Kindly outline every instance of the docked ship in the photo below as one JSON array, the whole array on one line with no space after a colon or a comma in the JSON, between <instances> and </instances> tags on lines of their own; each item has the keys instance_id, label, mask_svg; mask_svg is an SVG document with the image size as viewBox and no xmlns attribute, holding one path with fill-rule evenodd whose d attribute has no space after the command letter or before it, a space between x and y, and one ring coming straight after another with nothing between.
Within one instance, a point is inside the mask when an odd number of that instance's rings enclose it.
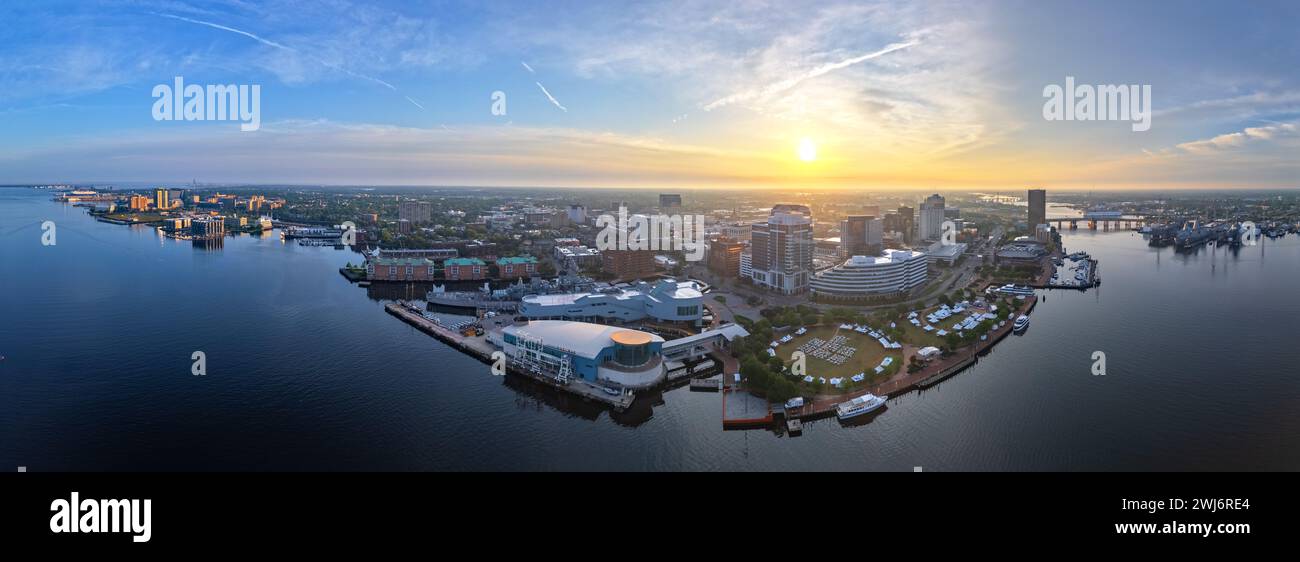
<instances>
[{"instance_id":1,"label":"docked ship","mask_svg":"<svg viewBox=\"0 0 1300 562\"><path fill-rule=\"evenodd\" d=\"M289 239L299 238L308 239L340 239L343 235L342 229L327 227L288 227L281 231L282 238Z\"/></svg>"},{"instance_id":2,"label":"docked ship","mask_svg":"<svg viewBox=\"0 0 1300 562\"><path fill-rule=\"evenodd\" d=\"M995 289L993 291L1004 295L1023 296L1034 296L1034 290L1029 286L1006 284Z\"/></svg>"},{"instance_id":3,"label":"docked ship","mask_svg":"<svg viewBox=\"0 0 1300 562\"><path fill-rule=\"evenodd\" d=\"M1195 221L1189 221L1183 228L1174 233L1174 245L1179 250L1188 250L1193 249L1207 242L1214 234L1214 230L1200 225Z\"/></svg>"},{"instance_id":4,"label":"docked ship","mask_svg":"<svg viewBox=\"0 0 1300 562\"><path fill-rule=\"evenodd\" d=\"M544 280L536 277L526 283L523 279L502 289L493 290L486 281L477 291L447 291L445 285L435 285L426 295L426 301L433 305L476 310L513 311L517 310L523 297L530 295L592 291L595 287L595 282L591 279L583 276L565 275L552 280Z\"/></svg>"},{"instance_id":5,"label":"docked ship","mask_svg":"<svg viewBox=\"0 0 1300 562\"><path fill-rule=\"evenodd\" d=\"M1030 318L1026 315L1021 315L1016 318L1013 324L1013 331L1017 332L1021 332L1027 328L1029 324Z\"/></svg>"},{"instance_id":6,"label":"docked ship","mask_svg":"<svg viewBox=\"0 0 1300 562\"><path fill-rule=\"evenodd\" d=\"M841 420L849 419L858 416L871 412L885 405L887 398L868 393L839 404L835 407L837 417Z\"/></svg>"}]
</instances>

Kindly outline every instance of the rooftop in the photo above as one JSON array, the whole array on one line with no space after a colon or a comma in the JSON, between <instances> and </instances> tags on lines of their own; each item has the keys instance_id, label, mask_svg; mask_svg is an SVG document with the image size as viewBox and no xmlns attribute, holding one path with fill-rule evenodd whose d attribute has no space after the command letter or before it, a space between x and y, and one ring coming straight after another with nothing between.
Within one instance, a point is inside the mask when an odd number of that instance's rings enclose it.
<instances>
[{"instance_id":1,"label":"rooftop","mask_svg":"<svg viewBox=\"0 0 1300 562\"><path fill-rule=\"evenodd\" d=\"M391 266L416 266L425 267L435 264L432 260L421 258L371 258L370 261L376 265Z\"/></svg>"},{"instance_id":2,"label":"rooftop","mask_svg":"<svg viewBox=\"0 0 1300 562\"><path fill-rule=\"evenodd\" d=\"M924 253L907 250L889 249L882 252L881 256L866 256L856 255L849 258L844 264L846 266L861 267L875 265L880 265L905 262L911 259L924 256Z\"/></svg>"},{"instance_id":3,"label":"rooftop","mask_svg":"<svg viewBox=\"0 0 1300 562\"><path fill-rule=\"evenodd\" d=\"M614 343L616 333L619 339L629 339L635 338L642 343L663 342L663 338L657 335L616 326L558 320L535 320L523 325L514 325L503 328L504 333L517 335L521 332L541 338L544 345L562 349L590 358L596 356L600 351Z\"/></svg>"},{"instance_id":4,"label":"rooftop","mask_svg":"<svg viewBox=\"0 0 1300 562\"><path fill-rule=\"evenodd\" d=\"M476 258L453 258L445 261L444 265L468 266L477 265L486 265L483 260Z\"/></svg>"}]
</instances>

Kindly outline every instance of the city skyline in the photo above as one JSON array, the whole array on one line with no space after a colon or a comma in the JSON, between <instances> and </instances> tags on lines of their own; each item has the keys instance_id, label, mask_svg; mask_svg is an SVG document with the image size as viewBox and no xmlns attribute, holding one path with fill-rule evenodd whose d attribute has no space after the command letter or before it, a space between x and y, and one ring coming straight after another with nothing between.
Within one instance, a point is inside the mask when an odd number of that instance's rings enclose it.
<instances>
[{"instance_id":1,"label":"city skyline","mask_svg":"<svg viewBox=\"0 0 1300 562\"><path fill-rule=\"evenodd\" d=\"M817 3L797 11L763 3L672 3L554 8L513 3L494 6L342 3L306 9L298 2L140 2L0 7L12 27L0 55L0 72L7 86L0 96L0 182L204 182L381 185L761 188L959 190L1041 185L1056 189L1280 189L1300 186L1298 118L1300 43L1285 22L1295 20L1296 5L1201 3L1175 13L1158 4L976 3ZM177 76L192 84L261 85L261 129L246 133L233 123L154 121L152 88L172 83ZM1150 131L1137 132L1126 122L1045 120L1045 89L1072 82L1150 86ZM499 91L505 114L494 114Z\"/></svg>"}]
</instances>

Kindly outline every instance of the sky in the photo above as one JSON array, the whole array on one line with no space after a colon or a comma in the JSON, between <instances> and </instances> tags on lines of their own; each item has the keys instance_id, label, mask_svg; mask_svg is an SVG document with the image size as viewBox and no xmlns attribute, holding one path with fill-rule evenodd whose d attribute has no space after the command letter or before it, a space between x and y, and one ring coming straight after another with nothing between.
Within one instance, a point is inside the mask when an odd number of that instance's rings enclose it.
<instances>
[{"instance_id":1,"label":"sky","mask_svg":"<svg viewBox=\"0 0 1300 562\"><path fill-rule=\"evenodd\" d=\"M1298 2L1096 1L718 2L421 2L128 0L108 1L15 0L0 9L0 183L181 182L370 185L888 189L1020 189L1027 186L1096 189L1267 189L1300 187L1300 10ZM260 129L248 132L232 121L155 120L155 86L172 84L177 76L194 85L259 85ZM1065 85L1067 75L1077 84L1150 86L1150 130L1137 131L1125 120L1050 120L1044 117L1045 88Z\"/></svg>"}]
</instances>

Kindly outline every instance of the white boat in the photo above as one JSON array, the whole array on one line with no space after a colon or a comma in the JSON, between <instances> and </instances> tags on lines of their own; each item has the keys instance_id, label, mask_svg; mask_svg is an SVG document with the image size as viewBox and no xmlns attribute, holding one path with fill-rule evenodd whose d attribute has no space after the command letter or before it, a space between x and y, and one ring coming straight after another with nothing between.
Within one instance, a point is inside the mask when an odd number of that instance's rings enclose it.
<instances>
[{"instance_id":1,"label":"white boat","mask_svg":"<svg viewBox=\"0 0 1300 562\"><path fill-rule=\"evenodd\" d=\"M1029 322L1029 317L1025 315L1020 315L1015 321L1013 325L1013 331L1022 331L1028 326Z\"/></svg>"},{"instance_id":2,"label":"white boat","mask_svg":"<svg viewBox=\"0 0 1300 562\"><path fill-rule=\"evenodd\" d=\"M869 393L836 405L836 411L837 417L842 420L854 417L871 412L879 408L885 404L887 400L885 397L880 397Z\"/></svg>"},{"instance_id":3,"label":"white boat","mask_svg":"<svg viewBox=\"0 0 1300 562\"><path fill-rule=\"evenodd\" d=\"M1020 286L1012 284L1007 284L995 289L996 292L1004 294L1022 296L1031 296L1034 294L1034 290L1027 286Z\"/></svg>"}]
</instances>

